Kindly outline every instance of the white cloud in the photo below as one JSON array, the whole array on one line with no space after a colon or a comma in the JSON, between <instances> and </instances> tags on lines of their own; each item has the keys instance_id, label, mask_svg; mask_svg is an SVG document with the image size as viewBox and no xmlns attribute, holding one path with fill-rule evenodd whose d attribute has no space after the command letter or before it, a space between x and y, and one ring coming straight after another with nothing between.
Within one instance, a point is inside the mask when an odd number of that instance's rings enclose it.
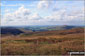
<instances>
[{"instance_id":1,"label":"white cloud","mask_svg":"<svg viewBox=\"0 0 85 56\"><path fill-rule=\"evenodd\" d=\"M34 13L34 14L28 17L32 20L37 20L42 19L39 15L38 13Z\"/></svg>"},{"instance_id":2,"label":"white cloud","mask_svg":"<svg viewBox=\"0 0 85 56\"><path fill-rule=\"evenodd\" d=\"M15 25L19 25L21 22L21 26L23 24L25 23L26 19L25 20L26 16L29 16L31 12L29 9L24 8L24 6L21 6L20 8L12 13L7 12L9 13L5 13L5 14L1 20L2 25L13 25L13 24ZM24 23L23 23L23 22L24 22Z\"/></svg>"},{"instance_id":3,"label":"white cloud","mask_svg":"<svg viewBox=\"0 0 85 56\"><path fill-rule=\"evenodd\" d=\"M7 12L9 13L5 13L2 19L1 20L1 25L6 25L4 26L9 25L9 26L16 25L30 25L34 23L36 24L39 23L39 19L41 19L41 18L38 13L33 13L33 15L30 9L29 11L29 9L24 7L24 6L19 7L21 8L17 8L19 9L15 11L11 13L12 12L8 12L9 10L5 11Z\"/></svg>"},{"instance_id":4,"label":"white cloud","mask_svg":"<svg viewBox=\"0 0 85 56\"><path fill-rule=\"evenodd\" d=\"M4 11L6 12L1 20L1 25L10 25L8 26L13 25L52 25L63 24L61 25L66 24L70 24L77 25L81 24L80 25L84 24L84 9L78 10L75 11L75 10L70 11L66 9L62 9L54 11L49 15L43 16L45 17L41 17L43 14L44 13L40 14L40 13L36 11L37 13L31 11L33 10L28 10L30 9L23 7L25 6L22 6L18 8L19 9L11 13L10 11L9 13L9 10ZM38 8L43 8L43 7L47 8L50 6L48 5L52 5L47 1L40 1L38 5L40 7Z\"/></svg>"},{"instance_id":5,"label":"white cloud","mask_svg":"<svg viewBox=\"0 0 85 56\"><path fill-rule=\"evenodd\" d=\"M40 9L44 8L42 9L47 8L48 8L52 5L53 1L45 0L41 0L43 1L39 1L37 7Z\"/></svg>"},{"instance_id":6,"label":"white cloud","mask_svg":"<svg viewBox=\"0 0 85 56\"><path fill-rule=\"evenodd\" d=\"M24 6L21 6L15 13L16 15L20 15L21 17L21 15L25 16L30 14L31 13L29 9L24 8Z\"/></svg>"},{"instance_id":7,"label":"white cloud","mask_svg":"<svg viewBox=\"0 0 85 56\"><path fill-rule=\"evenodd\" d=\"M50 16L43 17L45 18L40 20L43 24L43 22L47 24L54 24L52 25L57 24L55 25L60 24L65 25L63 24L67 25L65 24L70 25L68 24L73 25L84 25L84 10L78 10L69 12L65 9L62 9L54 12L52 12L54 13ZM46 23L47 22L49 23Z\"/></svg>"}]
</instances>

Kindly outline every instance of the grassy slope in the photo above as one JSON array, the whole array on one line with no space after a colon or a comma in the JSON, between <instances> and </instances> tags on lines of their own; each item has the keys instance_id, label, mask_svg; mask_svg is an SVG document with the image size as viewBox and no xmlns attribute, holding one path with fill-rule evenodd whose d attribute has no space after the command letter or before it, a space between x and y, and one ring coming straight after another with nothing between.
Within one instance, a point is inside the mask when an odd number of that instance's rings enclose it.
<instances>
[{"instance_id":1,"label":"grassy slope","mask_svg":"<svg viewBox=\"0 0 85 56\"><path fill-rule=\"evenodd\" d=\"M24 36L26 35L12 36L6 36L0 40L2 41L1 44L1 48L2 54L7 54L12 55L10 54L14 55L12 54L21 55L26 55L24 54L33 55L57 55L68 54L69 51L84 51L84 29L82 28L79 28L75 29L68 30L58 31L53 31L39 32L31 33L33 34L29 36L29 35Z\"/></svg>"}]
</instances>

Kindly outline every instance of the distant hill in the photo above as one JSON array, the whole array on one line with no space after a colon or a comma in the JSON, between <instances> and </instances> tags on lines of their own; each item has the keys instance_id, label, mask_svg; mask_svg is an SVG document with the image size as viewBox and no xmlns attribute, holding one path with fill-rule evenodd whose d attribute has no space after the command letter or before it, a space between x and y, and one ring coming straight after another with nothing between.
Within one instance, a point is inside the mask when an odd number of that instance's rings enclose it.
<instances>
[{"instance_id":1,"label":"distant hill","mask_svg":"<svg viewBox=\"0 0 85 56\"><path fill-rule=\"evenodd\" d=\"M41 32L42 31L36 32L24 33L20 35L22 36L48 36L52 35L50 36L55 35L53 36L58 35L64 35L73 34L84 33L84 28L73 28L71 29L59 30L45 31Z\"/></svg>"},{"instance_id":2,"label":"distant hill","mask_svg":"<svg viewBox=\"0 0 85 56\"><path fill-rule=\"evenodd\" d=\"M17 35L21 33L25 33L24 32L16 28L10 27L1 27L1 34L10 34Z\"/></svg>"},{"instance_id":3,"label":"distant hill","mask_svg":"<svg viewBox=\"0 0 85 56\"><path fill-rule=\"evenodd\" d=\"M40 31L47 31L58 30L62 30L75 28L79 28L81 26L69 26L63 25L65 26L33 26L23 27L24 30L32 30L33 32Z\"/></svg>"},{"instance_id":4,"label":"distant hill","mask_svg":"<svg viewBox=\"0 0 85 56\"><path fill-rule=\"evenodd\" d=\"M42 35L42 33L44 34L44 33L47 33L47 34L55 34L56 33L56 34L60 34L61 33L62 34L68 33L68 30L71 33L71 32L76 32L84 27L79 27L79 26L66 26L65 24L64 26L29 26L29 27L1 27L1 34L13 34L13 35L18 35L22 33L25 33L25 34L33 34L33 33L37 33ZM54 33L51 33L51 32L54 32ZM71 30L69 30L70 28ZM75 30L73 30L74 28ZM76 28L76 29L75 29ZM77 29L77 30L76 30ZM39 33L38 33L39 32ZM60 33L59 32L60 32ZM62 33L61 33L62 32Z\"/></svg>"},{"instance_id":5,"label":"distant hill","mask_svg":"<svg viewBox=\"0 0 85 56\"><path fill-rule=\"evenodd\" d=\"M46 35L44 36L49 35L60 35L73 34L80 33L84 33L84 28L72 28L74 29L62 30L49 31L38 32L30 33L32 35L39 35L43 36ZM27 34L26 33L26 35L27 35ZM28 33L28 35L29 35L29 34Z\"/></svg>"}]
</instances>

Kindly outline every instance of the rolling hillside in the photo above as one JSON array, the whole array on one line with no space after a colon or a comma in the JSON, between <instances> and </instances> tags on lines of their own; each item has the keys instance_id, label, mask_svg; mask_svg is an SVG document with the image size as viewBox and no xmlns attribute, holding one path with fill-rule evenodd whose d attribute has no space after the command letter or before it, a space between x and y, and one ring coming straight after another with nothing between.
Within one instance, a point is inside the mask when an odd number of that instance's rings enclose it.
<instances>
[{"instance_id":1,"label":"rolling hillside","mask_svg":"<svg viewBox=\"0 0 85 56\"><path fill-rule=\"evenodd\" d=\"M30 26L28 27L1 27L1 34L7 34L18 35L22 33L26 33L24 34L28 33L26 34L37 32L46 32L44 33L52 31L57 33L60 29L61 31L75 28L81 28L83 27L73 26Z\"/></svg>"},{"instance_id":2,"label":"rolling hillside","mask_svg":"<svg viewBox=\"0 0 85 56\"><path fill-rule=\"evenodd\" d=\"M10 27L2 27L1 30L1 34L10 34L17 35L21 33L25 33L24 32L16 28Z\"/></svg>"},{"instance_id":3,"label":"rolling hillside","mask_svg":"<svg viewBox=\"0 0 85 56\"><path fill-rule=\"evenodd\" d=\"M38 32L22 33L18 35L10 36L12 35L6 36L2 36L1 43L1 52L2 50L1 54L4 55L69 55L70 50L71 51L75 52L76 51L80 52L78 51L84 51L84 28L73 28L75 29L62 30L50 31Z\"/></svg>"},{"instance_id":4,"label":"rolling hillside","mask_svg":"<svg viewBox=\"0 0 85 56\"><path fill-rule=\"evenodd\" d=\"M73 29L61 30L56 30L50 31L46 31L40 32L42 31L38 32L31 32L19 34L22 36L47 36L52 35L50 36L55 35L62 35L75 34L80 33L84 33L84 28L73 28Z\"/></svg>"},{"instance_id":5,"label":"rolling hillside","mask_svg":"<svg viewBox=\"0 0 85 56\"><path fill-rule=\"evenodd\" d=\"M76 51L80 52L78 51L84 51L84 28L77 27L79 28L74 28L62 30L58 30L46 31L40 31L32 32L34 31L30 32L28 30L28 32L26 31L25 33L24 29L16 28L19 30L17 30L19 33L20 34L11 36L11 34L15 34L16 32L16 29L12 28L13 29L9 29L10 31L6 30L7 32L2 36L1 41L1 52L2 50L1 54L4 55L69 55L70 50L71 51L75 52ZM6 33L11 33L8 35L6 35ZM23 29L24 33L22 31ZM6 27L5 29L7 29ZM12 32L11 31L14 31ZM7 36L4 36L5 35Z\"/></svg>"}]
</instances>

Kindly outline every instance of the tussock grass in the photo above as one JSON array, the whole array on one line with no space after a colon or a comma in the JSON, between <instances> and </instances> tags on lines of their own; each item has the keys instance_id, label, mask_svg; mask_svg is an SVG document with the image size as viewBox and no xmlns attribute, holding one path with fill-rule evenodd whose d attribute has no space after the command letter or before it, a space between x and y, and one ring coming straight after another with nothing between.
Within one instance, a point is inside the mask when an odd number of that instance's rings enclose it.
<instances>
[{"instance_id":1,"label":"tussock grass","mask_svg":"<svg viewBox=\"0 0 85 56\"><path fill-rule=\"evenodd\" d=\"M73 34L58 35L54 34L56 35L48 35L44 36L46 35L42 36L44 35L40 36L38 35L34 36L26 36L22 37L20 36L16 37L18 36L14 36L3 38L1 40L1 54L4 55L68 55L70 51L84 51L84 33L75 33Z\"/></svg>"}]
</instances>

